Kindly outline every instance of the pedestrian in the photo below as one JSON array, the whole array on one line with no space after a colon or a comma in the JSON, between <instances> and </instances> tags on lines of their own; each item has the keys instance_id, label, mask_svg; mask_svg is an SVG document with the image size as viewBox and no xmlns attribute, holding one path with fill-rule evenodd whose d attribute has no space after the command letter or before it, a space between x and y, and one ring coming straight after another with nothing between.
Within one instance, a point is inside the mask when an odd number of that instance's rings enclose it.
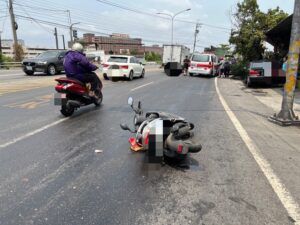
<instances>
[{"instance_id":1,"label":"pedestrian","mask_svg":"<svg viewBox=\"0 0 300 225\"><path fill-rule=\"evenodd\" d=\"M186 76L188 72L188 68L190 65L190 60L188 56L186 56L183 62L185 64L183 65L184 71L184 76Z\"/></svg>"},{"instance_id":2,"label":"pedestrian","mask_svg":"<svg viewBox=\"0 0 300 225\"><path fill-rule=\"evenodd\" d=\"M225 62L224 58L221 58L220 67L219 73L219 77L222 77L224 72L224 62Z\"/></svg>"},{"instance_id":3,"label":"pedestrian","mask_svg":"<svg viewBox=\"0 0 300 225\"><path fill-rule=\"evenodd\" d=\"M229 77L230 69L230 64L228 60L226 59L224 62L224 74L225 78L228 77Z\"/></svg>"},{"instance_id":4,"label":"pedestrian","mask_svg":"<svg viewBox=\"0 0 300 225\"><path fill-rule=\"evenodd\" d=\"M283 59L282 70L284 73L285 75L287 71L287 59L289 58L285 57Z\"/></svg>"}]
</instances>

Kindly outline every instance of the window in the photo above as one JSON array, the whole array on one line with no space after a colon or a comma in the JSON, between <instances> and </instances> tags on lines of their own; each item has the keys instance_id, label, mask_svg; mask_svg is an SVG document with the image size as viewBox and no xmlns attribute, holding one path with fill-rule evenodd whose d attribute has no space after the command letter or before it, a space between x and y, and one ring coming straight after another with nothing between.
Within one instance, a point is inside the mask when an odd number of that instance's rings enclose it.
<instances>
[{"instance_id":1,"label":"window","mask_svg":"<svg viewBox=\"0 0 300 225\"><path fill-rule=\"evenodd\" d=\"M201 62L209 62L210 58L210 56L208 55L193 55L192 60L192 61Z\"/></svg>"},{"instance_id":2,"label":"window","mask_svg":"<svg viewBox=\"0 0 300 225\"><path fill-rule=\"evenodd\" d=\"M108 60L108 62L125 63L129 62L128 61L128 58L126 57L117 57L111 56Z\"/></svg>"},{"instance_id":3,"label":"window","mask_svg":"<svg viewBox=\"0 0 300 225\"><path fill-rule=\"evenodd\" d=\"M135 60L135 58L133 57L130 58L130 63L136 63Z\"/></svg>"},{"instance_id":4,"label":"window","mask_svg":"<svg viewBox=\"0 0 300 225\"><path fill-rule=\"evenodd\" d=\"M57 56L59 52L57 51L46 51L37 56L37 58L41 59L50 58L57 57Z\"/></svg>"}]
</instances>

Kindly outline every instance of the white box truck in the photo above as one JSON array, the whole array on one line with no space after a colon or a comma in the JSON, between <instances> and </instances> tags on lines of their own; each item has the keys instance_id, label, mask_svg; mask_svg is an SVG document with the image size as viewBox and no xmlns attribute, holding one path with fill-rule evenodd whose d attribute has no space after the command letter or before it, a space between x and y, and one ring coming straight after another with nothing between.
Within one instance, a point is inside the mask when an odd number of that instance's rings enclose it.
<instances>
[{"instance_id":1,"label":"white box truck","mask_svg":"<svg viewBox=\"0 0 300 225\"><path fill-rule=\"evenodd\" d=\"M164 45L163 48L163 65L165 65L169 62L177 62L183 65L183 62L186 56L190 56L190 50L188 47L181 45L173 45L173 56L171 61L172 47L172 45Z\"/></svg>"}]
</instances>

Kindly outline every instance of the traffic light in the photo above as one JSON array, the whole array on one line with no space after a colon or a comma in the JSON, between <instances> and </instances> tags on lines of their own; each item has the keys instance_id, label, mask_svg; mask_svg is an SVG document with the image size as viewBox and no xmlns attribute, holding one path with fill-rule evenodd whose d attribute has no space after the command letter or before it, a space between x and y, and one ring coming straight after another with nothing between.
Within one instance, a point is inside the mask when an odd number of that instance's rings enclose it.
<instances>
[{"instance_id":1,"label":"traffic light","mask_svg":"<svg viewBox=\"0 0 300 225\"><path fill-rule=\"evenodd\" d=\"M78 35L77 30L73 30L73 38L78 38Z\"/></svg>"}]
</instances>

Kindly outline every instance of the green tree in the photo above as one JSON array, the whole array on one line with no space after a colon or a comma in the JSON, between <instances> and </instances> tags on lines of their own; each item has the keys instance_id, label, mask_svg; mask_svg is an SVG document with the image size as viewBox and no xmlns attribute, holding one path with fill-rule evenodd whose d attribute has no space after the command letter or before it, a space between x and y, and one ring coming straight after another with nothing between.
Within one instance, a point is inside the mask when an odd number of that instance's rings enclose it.
<instances>
[{"instance_id":1,"label":"green tree","mask_svg":"<svg viewBox=\"0 0 300 225\"><path fill-rule=\"evenodd\" d=\"M263 46L263 42L265 39L265 33L276 25L282 20L286 18L288 15L277 7L276 9L270 9L267 13L261 12L257 3L257 0L244 0L241 2L237 3L237 7L236 11L233 15L236 29L232 30L229 42L235 45L235 53L242 55L245 61L258 60L262 59L265 51L265 47Z\"/></svg>"},{"instance_id":2,"label":"green tree","mask_svg":"<svg viewBox=\"0 0 300 225\"><path fill-rule=\"evenodd\" d=\"M148 61L153 61L157 62L161 61L161 56L159 54L152 52L147 52L145 56L145 60Z\"/></svg>"}]
</instances>

